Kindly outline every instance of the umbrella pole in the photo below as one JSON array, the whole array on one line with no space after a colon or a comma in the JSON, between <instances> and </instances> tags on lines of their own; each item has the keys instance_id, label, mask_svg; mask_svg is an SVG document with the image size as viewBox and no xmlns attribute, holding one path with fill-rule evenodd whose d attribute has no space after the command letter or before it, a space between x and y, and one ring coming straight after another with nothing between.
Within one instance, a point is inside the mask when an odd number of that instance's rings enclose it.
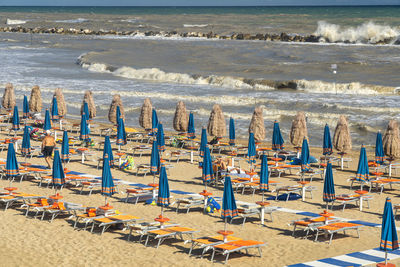
<instances>
[{"instance_id":1,"label":"umbrella pole","mask_svg":"<svg viewBox=\"0 0 400 267\"><path fill-rule=\"evenodd\" d=\"M326 202L326 210L328 210L328 206L329 208L328 204L329 205L328 203L330 202Z\"/></svg>"},{"instance_id":2,"label":"umbrella pole","mask_svg":"<svg viewBox=\"0 0 400 267\"><path fill-rule=\"evenodd\" d=\"M385 250L385 266L387 266L387 250Z\"/></svg>"},{"instance_id":3,"label":"umbrella pole","mask_svg":"<svg viewBox=\"0 0 400 267\"><path fill-rule=\"evenodd\" d=\"M105 196L105 205L107 205L107 196Z\"/></svg>"},{"instance_id":4,"label":"umbrella pole","mask_svg":"<svg viewBox=\"0 0 400 267\"><path fill-rule=\"evenodd\" d=\"M226 232L227 226L227 219L226 217L225 217L224 221L225 219L224 224L224 232Z\"/></svg>"},{"instance_id":5,"label":"umbrella pole","mask_svg":"<svg viewBox=\"0 0 400 267\"><path fill-rule=\"evenodd\" d=\"M161 206L161 217L163 217L163 206Z\"/></svg>"}]
</instances>

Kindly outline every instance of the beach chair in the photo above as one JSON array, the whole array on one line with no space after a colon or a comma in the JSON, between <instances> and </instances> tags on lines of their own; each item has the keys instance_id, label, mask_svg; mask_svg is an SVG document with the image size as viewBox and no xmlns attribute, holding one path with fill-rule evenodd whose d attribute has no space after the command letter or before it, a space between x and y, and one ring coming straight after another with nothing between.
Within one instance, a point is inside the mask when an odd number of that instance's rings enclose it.
<instances>
[{"instance_id":1,"label":"beach chair","mask_svg":"<svg viewBox=\"0 0 400 267\"><path fill-rule=\"evenodd\" d=\"M78 204L66 202L54 202L52 206L47 207L43 207L41 220L43 220L47 214L51 215L49 222L51 222L58 216L62 214L67 214L76 216L76 212L79 211L86 209L82 204Z\"/></svg>"},{"instance_id":2,"label":"beach chair","mask_svg":"<svg viewBox=\"0 0 400 267\"><path fill-rule=\"evenodd\" d=\"M190 257L194 248L195 250L196 248L197 247L202 250L201 257L202 259L204 255L212 246L225 243L224 242L224 236L220 235L216 235L218 236L207 236L191 240L191 247L188 254ZM231 236L227 236L227 242L237 241L242 239L237 237Z\"/></svg>"},{"instance_id":3,"label":"beach chair","mask_svg":"<svg viewBox=\"0 0 400 267\"><path fill-rule=\"evenodd\" d=\"M346 231L351 230L356 230L358 238L360 238L359 229L364 226L362 225L353 223L341 222L335 222L337 223L332 223L325 225L324 225L317 227L316 238L315 236L315 240L316 242L320 233L326 233L330 235L329 243L330 245L334 234L343 231L344 234L346 234Z\"/></svg>"},{"instance_id":4,"label":"beach chair","mask_svg":"<svg viewBox=\"0 0 400 267\"><path fill-rule=\"evenodd\" d=\"M296 221L292 221L289 225L293 226L293 230L292 235L293 237L295 234L296 228L301 227L303 228L303 231L306 231L306 236L305 234L304 238L307 238L309 234L310 231L315 231L318 226L321 226L325 224L325 222L326 218L321 216L321 217L310 218L306 218L301 220ZM328 218L328 222L335 222L339 220L332 218Z\"/></svg>"},{"instance_id":5,"label":"beach chair","mask_svg":"<svg viewBox=\"0 0 400 267\"><path fill-rule=\"evenodd\" d=\"M175 227L170 227L154 230L152 230L148 231L147 236L145 243L146 247L150 238L153 238L153 240L157 240L158 238L158 242L156 248L158 248L161 243L167 239L172 238L176 238L178 237L182 239L180 240L184 240L183 236L185 235L189 235L190 236L190 240L189 241L193 239L193 234L200 231L190 228L186 227L174 226Z\"/></svg>"},{"instance_id":6,"label":"beach chair","mask_svg":"<svg viewBox=\"0 0 400 267\"><path fill-rule=\"evenodd\" d=\"M147 235L149 231L154 230L160 229L161 225L161 223L156 221L154 222L142 222L133 224L129 224L127 225L130 230L128 237L128 241L130 241L133 232L135 232L140 235L138 243L142 241L143 237ZM179 226L179 224L166 222L163 225L164 228Z\"/></svg>"},{"instance_id":7,"label":"beach chair","mask_svg":"<svg viewBox=\"0 0 400 267\"><path fill-rule=\"evenodd\" d=\"M218 253L224 255L226 255L225 261L224 263L226 264L229 258L230 254L236 252L240 252L241 250L245 250L247 255L249 249L254 248L258 249L258 251L260 255L262 258L262 254L261 247L267 245L263 242L251 240L236 240L238 241L234 241L226 243L215 245L213 247L213 252L211 257L211 261L213 262L215 254Z\"/></svg>"},{"instance_id":8,"label":"beach chair","mask_svg":"<svg viewBox=\"0 0 400 267\"><path fill-rule=\"evenodd\" d=\"M20 193L14 192L14 193L0 196L0 203L1 203L5 204L4 211L5 211L14 204L18 203L22 203L20 204L23 205L27 203L30 203L31 200L35 200L39 198L43 198L43 196L38 195L34 194Z\"/></svg>"},{"instance_id":9,"label":"beach chair","mask_svg":"<svg viewBox=\"0 0 400 267\"><path fill-rule=\"evenodd\" d=\"M94 219L92 222L91 232L92 234L96 224L100 229L101 227L101 231L100 235L102 234L108 229L112 226L114 226L118 224L123 224L125 228L127 224L130 223L135 222L140 219L139 217L128 215L119 214L119 215L108 216L106 217Z\"/></svg>"},{"instance_id":10,"label":"beach chair","mask_svg":"<svg viewBox=\"0 0 400 267\"><path fill-rule=\"evenodd\" d=\"M126 197L124 202L126 203L130 200L128 199L132 197L133 201L129 203L132 203L136 204L139 202L148 200L153 198L153 191L152 193L153 188L149 187L150 188L130 188L126 189L127 197ZM155 196L157 195L157 191L156 189Z\"/></svg>"},{"instance_id":11,"label":"beach chair","mask_svg":"<svg viewBox=\"0 0 400 267\"><path fill-rule=\"evenodd\" d=\"M192 196L184 198L181 198L177 199L175 203L177 204L176 211L176 213L178 213L180 208L186 209L186 214L188 214L191 208L198 207L204 208L205 203L204 202L204 197L199 195L200 196Z\"/></svg>"},{"instance_id":12,"label":"beach chair","mask_svg":"<svg viewBox=\"0 0 400 267\"><path fill-rule=\"evenodd\" d=\"M358 194L349 195L345 194L340 194L342 195L337 195L335 200L336 201L332 202L332 207L334 203L339 203L339 207L341 205L343 205L342 212L345 209L346 205L354 203L354 204L358 206L360 202L360 198L362 197L363 199L367 204L367 208L369 208L369 200L372 199L372 196L368 195L362 195L362 196Z\"/></svg>"}]
</instances>

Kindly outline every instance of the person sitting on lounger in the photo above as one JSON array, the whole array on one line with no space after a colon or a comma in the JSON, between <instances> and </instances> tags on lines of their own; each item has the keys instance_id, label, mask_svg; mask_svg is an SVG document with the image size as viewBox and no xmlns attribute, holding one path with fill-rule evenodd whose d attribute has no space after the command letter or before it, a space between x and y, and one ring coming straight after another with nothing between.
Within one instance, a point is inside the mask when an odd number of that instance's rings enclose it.
<instances>
[{"instance_id":1,"label":"person sitting on lounger","mask_svg":"<svg viewBox=\"0 0 400 267\"><path fill-rule=\"evenodd\" d=\"M41 147L43 155L44 155L46 163L47 163L49 170L51 167L51 163L50 159L52 155L52 153L56 143L55 144L55 139L52 135L51 137L51 133L48 129L46 132L46 136L44 138L42 142L42 147Z\"/></svg>"}]
</instances>

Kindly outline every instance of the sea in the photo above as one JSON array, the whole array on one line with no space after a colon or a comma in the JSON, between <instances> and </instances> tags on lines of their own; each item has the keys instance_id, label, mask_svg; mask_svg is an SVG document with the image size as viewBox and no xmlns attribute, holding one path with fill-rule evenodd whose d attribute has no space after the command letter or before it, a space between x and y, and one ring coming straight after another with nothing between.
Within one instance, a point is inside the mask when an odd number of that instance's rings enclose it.
<instances>
[{"instance_id":1,"label":"sea","mask_svg":"<svg viewBox=\"0 0 400 267\"><path fill-rule=\"evenodd\" d=\"M150 98L165 129L171 130L176 105L179 100L184 101L188 110L194 112L196 131L199 136L202 125L206 126L213 104L220 104L227 120L231 117L235 118L237 135L241 138L247 138L249 123L255 106L263 106L268 142L272 137L272 127L274 120L279 121L285 142L289 143L289 132L292 121L299 110L306 113L310 144L321 147L324 124L328 124L333 134L338 117L343 114L348 116L353 143L356 147L362 144L374 145L377 130L384 131L389 119L400 119L400 45L394 43L400 38L400 6L336 6L332 7L0 7L0 27L58 27L80 29L128 31L138 31L134 36L102 35L34 34L7 32L0 32L0 88L4 88L6 83L12 83L15 87L18 105L22 108L23 94L29 95L34 84L40 86L44 100L44 108L49 108L52 94L57 87L62 88L68 105L68 118L77 119L85 90L93 90L98 113L97 121L106 122L112 95L121 94L126 113L126 126L139 127L138 119L141 106L145 98ZM269 33L295 35L321 35L319 43L303 43L249 40L227 40L173 36L168 38L163 33L168 31L214 33L220 35ZM296 88L280 88L270 85L276 82L295 82ZM152 36L146 36L146 30L160 33ZM392 43L376 44L391 38Z\"/></svg>"}]
</instances>

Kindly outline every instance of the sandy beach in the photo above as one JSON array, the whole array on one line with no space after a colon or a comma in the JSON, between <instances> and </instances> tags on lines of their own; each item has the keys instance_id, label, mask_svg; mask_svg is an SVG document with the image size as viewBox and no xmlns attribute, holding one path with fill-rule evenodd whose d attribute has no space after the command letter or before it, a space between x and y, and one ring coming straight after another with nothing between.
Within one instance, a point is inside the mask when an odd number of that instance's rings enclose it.
<instances>
[{"instance_id":1,"label":"sandy beach","mask_svg":"<svg viewBox=\"0 0 400 267\"><path fill-rule=\"evenodd\" d=\"M208 256L202 259L196 256L188 257L190 245L174 239L167 240L157 250L152 242L148 248L141 243L126 241L129 231L117 230L109 230L102 235L86 231L73 229L73 220L65 216L57 217L52 223L24 216L24 211L17 206L1 212L2 224L0 232L0 255L4 266L79 266L106 265L115 266L134 265L207 266L212 264ZM241 219L228 225L228 229L234 231L234 236L266 242L267 246L263 248L263 258L240 255L231 255L228 264L234 266L282 266L311 261L379 247L380 235L380 228L364 226L361 230L361 237L357 238L354 231L350 231L348 237L341 234L335 235L330 246L323 237L316 241L291 236L293 227L288 225L291 221L305 217L289 213L277 211L273 215L274 220L270 223L268 215L265 226L261 226L258 217L250 218L242 228ZM215 235L217 231L223 229L223 222L218 213L205 215L200 209L195 209L188 214L181 212L177 214L174 207L165 209L165 214L172 222L198 230L194 237ZM338 217L380 224L385 200L388 195L393 198L393 204L397 204L398 187L394 185L393 190L386 188L383 194L371 191L370 207L360 212L356 206L350 205L343 211L337 205L332 212ZM198 193L204 189L201 179L201 173L196 159L192 165L188 158L177 163L173 162L168 177L170 189ZM109 203L120 212L137 216L146 221L151 221L160 214L160 207L149 205L124 203L126 186L120 186L118 194L109 199ZM322 201L323 180L317 178L310 184L317 188L313 193L313 199L308 194L304 203L301 199L287 202L271 200L269 205L310 212L321 213L326 205ZM335 168L334 177L336 194L346 193L350 194L348 178L354 174L358 164L359 147L354 147L353 151L346 156L352 159L350 166L342 171ZM97 190L90 196L79 193L80 188L68 187L61 190L63 201L78 203L88 206L100 206L104 204L104 198ZM82 164L77 157L66 166L70 170L101 176L101 168L97 170L97 156L103 152L96 147L96 156ZM11 185L18 187L18 191L48 196L53 194L54 190L44 187L38 187L37 180L16 182ZM114 178L132 182L147 184L152 182L152 176L136 176L134 171L122 171L115 168L111 170ZM280 178L270 177L284 185L298 184L299 176L293 175L286 175ZM254 195L235 193L236 200L251 202L262 200L258 192ZM215 197L222 197L222 184L217 187L208 187ZM140 158L134 156L135 164L150 163L149 154ZM313 147L310 154L318 158L322 153L322 148ZM28 163L44 165L44 159L34 157ZM92 136L96 143L103 140L96 130ZM121 150L130 153L130 147L136 144L131 142ZM373 148L367 147L369 159L373 159ZM0 180L0 187L9 186L8 180ZM243 159L241 167L248 170L248 164ZM0 158L6 159L6 150L0 153ZM4 140L7 136L3 131L0 138ZM173 193L173 200L182 196ZM19 161L24 161L18 152L17 156ZM167 146L167 152L174 148ZM224 258L217 256L219 261ZM32 142L34 146L40 143ZM117 148L113 146L114 154ZM266 193L271 196L275 193ZM288 150L293 150L289 145Z\"/></svg>"}]
</instances>

